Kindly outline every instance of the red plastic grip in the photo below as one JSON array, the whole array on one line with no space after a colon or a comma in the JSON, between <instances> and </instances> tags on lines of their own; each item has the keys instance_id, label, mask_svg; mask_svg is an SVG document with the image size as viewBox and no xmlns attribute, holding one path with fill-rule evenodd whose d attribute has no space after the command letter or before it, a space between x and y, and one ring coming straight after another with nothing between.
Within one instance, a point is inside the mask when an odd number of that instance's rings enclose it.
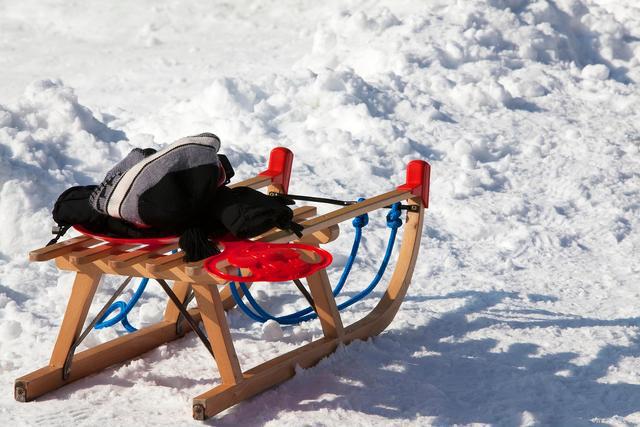
<instances>
[{"instance_id":1,"label":"red plastic grip","mask_svg":"<svg viewBox=\"0 0 640 427\"><path fill-rule=\"evenodd\" d=\"M294 154L291 150L283 147L276 147L271 151L268 164L268 169L258 175L263 176L270 177L272 184L277 184L282 186L285 193L287 193L289 185Z\"/></svg>"},{"instance_id":2,"label":"red plastic grip","mask_svg":"<svg viewBox=\"0 0 640 427\"><path fill-rule=\"evenodd\" d=\"M398 190L409 191L415 196L420 197L424 208L428 208L429 202L430 176L430 164L422 160L413 160L408 164L405 184L397 187Z\"/></svg>"}]
</instances>

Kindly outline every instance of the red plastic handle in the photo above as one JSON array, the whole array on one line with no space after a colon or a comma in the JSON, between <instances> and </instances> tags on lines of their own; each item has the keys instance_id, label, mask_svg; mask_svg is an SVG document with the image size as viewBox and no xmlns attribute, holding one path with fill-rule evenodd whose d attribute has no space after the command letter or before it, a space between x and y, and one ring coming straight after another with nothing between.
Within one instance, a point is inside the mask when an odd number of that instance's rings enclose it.
<instances>
[{"instance_id":1,"label":"red plastic handle","mask_svg":"<svg viewBox=\"0 0 640 427\"><path fill-rule=\"evenodd\" d=\"M420 197L424 208L428 208L429 204L430 176L430 164L422 160L414 160L409 163L407 169L406 180L405 184L397 187L398 190L409 191L415 196Z\"/></svg>"},{"instance_id":2,"label":"red plastic handle","mask_svg":"<svg viewBox=\"0 0 640 427\"><path fill-rule=\"evenodd\" d=\"M282 186L285 193L287 194L290 180L293 158L294 156L292 151L283 147L276 147L271 151L267 170L258 175L263 176L270 177L273 184L277 184Z\"/></svg>"}]
</instances>

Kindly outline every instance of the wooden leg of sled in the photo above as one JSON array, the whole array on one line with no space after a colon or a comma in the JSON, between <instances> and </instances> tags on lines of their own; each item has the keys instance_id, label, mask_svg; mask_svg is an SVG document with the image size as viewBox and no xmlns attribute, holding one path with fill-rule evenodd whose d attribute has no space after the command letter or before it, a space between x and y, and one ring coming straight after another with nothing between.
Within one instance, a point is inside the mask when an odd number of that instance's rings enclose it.
<instances>
[{"instance_id":1,"label":"wooden leg of sled","mask_svg":"<svg viewBox=\"0 0 640 427\"><path fill-rule=\"evenodd\" d=\"M242 374L238 367L238 373L243 376L241 381L228 374L234 382L225 380L222 371L221 361L218 355L218 346L214 345L214 350L224 383L195 398L193 402L193 418L203 420L216 414L244 400L278 384L294 376L296 366L300 366L305 368L313 365L336 349L344 335L344 328L332 292L329 280L325 270L321 270L307 278L308 282L325 337L312 343L269 361ZM237 361L229 333L227 341L225 336L221 349L232 349L232 359ZM206 325L207 314L199 298L198 303ZM220 309L224 330L228 331L224 314ZM202 286L207 289L216 287ZM210 338L212 333L207 328Z\"/></svg>"},{"instance_id":2,"label":"wooden leg of sled","mask_svg":"<svg viewBox=\"0 0 640 427\"><path fill-rule=\"evenodd\" d=\"M338 339L322 338L311 343L268 361L245 372L243 381L238 384L222 384L194 398L193 403L193 415L195 419L202 420L213 416L228 408L279 384L295 376L296 367L309 368L334 351L340 341Z\"/></svg>"},{"instance_id":3,"label":"wooden leg of sled","mask_svg":"<svg viewBox=\"0 0 640 427\"><path fill-rule=\"evenodd\" d=\"M335 299L333 295L328 276L324 268L308 277L307 281L309 285L315 306L325 337L330 338L338 338L344 336L344 330L339 311L337 307Z\"/></svg>"},{"instance_id":4,"label":"wooden leg of sled","mask_svg":"<svg viewBox=\"0 0 640 427\"><path fill-rule=\"evenodd\" d=\"M163 321L99 345L76 354L73 359L72 367L69 378L63 380L63 366L49 366L39 369L16 380L15 385L15 398L19 401L29 401L69 383L100 371L112 365L128 361L145 353L163 344L181 337L176 332L175 322ZM197 310L189 310L196 321L200 321L200 315ZM186 331L190 331L187 325L182 327Z\"/></svg>"},{"instance_id":5,"label":"wooden leg of sled","mask_svg":"<svg viewBox=\"0 0 640 427\"><path fill-rule=\"evenodd\" d=\"M101 274L97 273L93 274L78 272L76 276L66 310L52 354L49 365L53 367L62 367L75 341L80 335L94 296L101 278Z\"/></svg>"},{"instance_id":6,"label":"wooden leg of sled","mask_svg":"<svg viewBox=\"0 0 640 427\"><path fill-rule=\"evenodd\" d=\"M223 383L230 384L236 384L242 381L243 376L232 339L226 317L224 309L217 286L213 285L192 284L198 305L208 338L211 344Z\"/></svg>"}]
</instances>

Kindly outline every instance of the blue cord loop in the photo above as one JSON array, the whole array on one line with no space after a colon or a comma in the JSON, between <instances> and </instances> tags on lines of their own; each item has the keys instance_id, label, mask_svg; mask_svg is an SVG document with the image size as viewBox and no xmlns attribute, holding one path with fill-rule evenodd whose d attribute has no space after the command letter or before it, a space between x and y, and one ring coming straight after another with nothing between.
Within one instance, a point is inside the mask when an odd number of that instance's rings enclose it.
<instances>
[{"instance_id":1,"label":"blue cord loop","mask_svg":"<svg viewBox=\"0 0 640 427\"><path fill-rule=\"evenodd\" d=\"M316 318L317 314L309 307L284 316L273 316L261 307L252 295L246 283L240 282L238 283L251 308L244 302L238 290L235 282L229 282L232 296L240 309L249 317L255 321L263 323L269 320L274 320L281 324L292 325ZM386 215L387 225L391 230L385 254L376 275L367 287L355 295L338 305L339 310L346 308L365 298L377 286L385 271L391 256L396 238L398 228L402 225L401 214L401 203L392 204L391 211ZM339 295L353 266L362 237L362 228L368 224L369 219L366 213L355 218L352 223L355 228L355 236L351 252L339 281L333 291L334 298ZM365 199L360 198L359 202Z\"/></svg>"},{"instance_id":2,"label":"blue cord loop","mask_svg":"<svg viewBox=\"0 0 640 427\"><path fill-rule=\"evenodd\" d=\"M393 204L391 209L386 217L387 225L389 228L396 229L400 227L403 223L401 217L402 214L401 209L401 204L402 203L398 202Z\"/></svg>"},{"instance_id":3,"label":"blue cord loop","mask_svg":"<svg viewBox=\"0 0 640 427\"><path fill-rule=\"evenodd\" d=\"M352 224L356 229L361 229L369 224L369 217L367 213L365 213L359 216L358 216L353 219ZM365 200L364 198L359 198L357 202L361 202Z\"/></svg>"},{"instance_id":4,"label":"blue cord loop","mask_svg":"<svg viewBox=\"0 0 640 427\"><path fill-rule=\"evenodd\" d=\"M131 325L127 317L129 313L137 303L144 291L149 281L149 278L143 278L140 282L134 294L128 303L121 301L117 301L109 307L103 316L99 320L94 329L101 329L113 326L118 323L122 323L122 326L129 332L134 332L138 329ZM109 319L109 316L117 310L121 310L116 315Z\"/></svg>"},{"instance_id":5,"label":"blue cord loop","mask_svg":"<svg viewBox=\"0 0 640 427\"><path fill-rule=\"evenodd\" d=\"M365 214L355 217L352 222L352 225L357 228L362 228L368 225L369 219L368 214L365 213Z\"/></svg>"},{"instance_id":6,"label":"blue cord loop","mask_svg":"<svg viewBox=\"0 0 640 427\"><path fill-rule=\"evenodd\" d=\"M119 323L130 333L138 330L129 321L127 317L142 295L149 281L149 278L142 278L134 294L128 303L123 301L117 301L110 306L99 320L93 329L102 329L107 327L111 327ZM111 318L108 317L117 310L121 310L116 315ZM173 249L172 253L176 253L178 251Z\"/></svg>"}]
</instances>

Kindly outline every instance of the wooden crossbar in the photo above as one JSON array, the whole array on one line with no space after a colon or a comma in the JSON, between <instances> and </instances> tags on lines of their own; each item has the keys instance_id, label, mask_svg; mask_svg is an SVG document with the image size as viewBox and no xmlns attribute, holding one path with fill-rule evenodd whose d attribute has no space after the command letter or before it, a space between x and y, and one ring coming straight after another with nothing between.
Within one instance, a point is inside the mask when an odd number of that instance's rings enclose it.
<instances>
[{"instance_id":1,"label":"wooden crossbar","mask_svg":"<svg viewBox=\"0 0 640 427\"><path fill-rule=\"evenodd\" d=\"M98 243L102 243L98 240L85 236L80 236L49 246L45 247L29 252L29 261L47 261L76 250L79 248L85 248Z\"/></svg>"}]
</instances>

